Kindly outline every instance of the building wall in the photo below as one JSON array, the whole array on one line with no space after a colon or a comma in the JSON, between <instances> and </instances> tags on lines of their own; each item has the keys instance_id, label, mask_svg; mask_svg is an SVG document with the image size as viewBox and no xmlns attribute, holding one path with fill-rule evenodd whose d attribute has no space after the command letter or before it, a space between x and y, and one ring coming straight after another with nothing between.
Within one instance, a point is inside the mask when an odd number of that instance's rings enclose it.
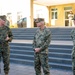
<instances>
[{"instance_id":1,"label":"building wall","mask_svg":"<svg viewBox=\"0 0 75 75\"><path fill-rule=\"evenodd\" d=\"M36 12L34 13L35 10L33 9L33 4L30 2L30 0L28 0L28 3L24 3L25 2L25 0L22 1L23 4L22 5L20 8L18 8L19 4L17 6L14 10L12 10L13 9L13 7L10 7L11 9L9 9L10 11L7 11L7 13L13 13L13 17L12 17L12 15L9 16L10 17L11 16L11 18L12 19L11 22L12 24L14 23L17 22L17 12L22 12L21 14L22 14L22 17L27 17L27 27L34 27L34 25L31 25L31 24L34 24L32 22L34 17L33 17L33 14L36 14L36 17L38 12L37 12L38 9L40 13L39 15L41 14L43 18L45 18L45 21L46 21L46 26L48 26L48 27L65 27L65 11L64 11L64 7L72 7L72 12L73 12L73 14L75 14L75 3L72 4L55 5L55 6L50 6L48 7L48 10L46 9L46 6L41 6L41 7L39 7L39 9L38 8L34 8L37 9ZM54 20L51 19L52 16L52 14L51 14L51 9L57 8L57 16L58 18ZM52 25L52 21L54 25ZM2 11L0 12L2 14ZM21 3L20 1L19 3ZM31 13L31 12L33 12ZM16 18L14 19L14 18ZM24 2L23 1L24 1ZM28 5L29 4L29 5ZM31 5L30 5L31 4ZM15 7L15 6L14 6ZM5 8L6 9L6 8ZM39 9L40 9L40 10ZM49 11L48 11L49 10ZM15 12L14 11L15 11ZM13 12L14 12L14 13ZM37 12L37 13L36 12ZM4 13L3 13L4 14ZM49 16L48 16L49 15ZM13 19L12 18L13 18Z\"/></svg>"},{"instance_id":2,"label":"building wall","mask_svg":"<svg viewBox=\"0 0 75 75\"><path fill-rule=\"evenodd\" d=\"M65 12L64 7L72 7L72 11L74 15L75 13L75 4L65 4L63 5L50 6L49 8L50 14L50 22L49 27L64 27L65 25ZM51 9L55 9L53 8L57 8L57 15L58 19L55 20L55 25L51 25L51 22L52 18L51 20L52 14L51 13Z\"/></svg>"},{"instance_id":3,"label":"building wall","mask_svg":"<svg viewBox=\"0 0 75 75\"><path fill-rule=\"evenodd\" d=\"M72 9L74 15L75 13L75 2L73 5L72 3Z\"/></svg>"}]
</instances>

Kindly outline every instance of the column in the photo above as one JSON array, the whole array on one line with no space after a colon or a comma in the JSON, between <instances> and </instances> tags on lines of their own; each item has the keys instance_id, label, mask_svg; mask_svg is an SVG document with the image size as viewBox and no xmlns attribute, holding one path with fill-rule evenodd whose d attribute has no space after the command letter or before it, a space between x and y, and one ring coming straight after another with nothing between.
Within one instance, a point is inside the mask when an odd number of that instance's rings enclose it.
<instances>
[{"instance_id":1,"label":"column","mask_svg":"<svg viewBox=\"0 0 75 75\"><path fill-rule=\"evenodd\" d=\"M28 10L27 22L27 28L33 28L34 27L33 20L33 0L29 0L27 1L29 5L28 5L27 9L28 7L27 12Z\"/></svg>"},{"instance_id":2,"label":"column","mask_svg":"<svg viewBox=\"0 0 75 75\"><path fill-rule=\"evenodd\" d=\"M17 27L17 23L16 25L17 21L17 13L16 12L12 12L12 25L15 29Z\"/></svg>"},{"instance_id":3,"label":"column","mask_svg":"<svg viewBox=\"0 0 75 75\"><path fill-rule=\"evenodd\" d=\"M48 15L49 15L48 19L49 17L48 21L48 25L50 28L51 23L50 19L51 21L50 16L50 7L48 5L47 9L48 7Z\"/></svg>"},{"instance_id":4,"label":"column","mask_svg":"<svg viewBox=\"0 0 75 75\"><path fill-rule=\"evenodd\" d=\"M31 24L31 28L35 27L34 26L34 22L33 11L33 0L30 0L30 14Z\"/></svg>"},{"instance_id":5,"label":"column","mask_svg":"<svg viewBox=\"0 0 75 75\"><path fill-rule=\"evenodd\" d=\"M72 6L72 10L74 16L75 14L75 2ZM73 21L75 20L72 20L72 26L74 26L74 22Z\"/></svg>"}]
</instances>

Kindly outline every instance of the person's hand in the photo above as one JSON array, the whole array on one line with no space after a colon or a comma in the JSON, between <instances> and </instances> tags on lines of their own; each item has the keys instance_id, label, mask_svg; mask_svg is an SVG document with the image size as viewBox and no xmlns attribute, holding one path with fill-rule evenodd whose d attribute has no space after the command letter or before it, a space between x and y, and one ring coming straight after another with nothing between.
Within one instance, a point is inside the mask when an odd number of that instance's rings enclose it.
<instances>
[{"instance_id":1,"label":"person's hand","mask_svg":"<svg viewBox=\"0 0 75 75\"><path fill-rule=\"evenodd\" d=\"M8 34L5 40L8 41L10 38L8 36Z\"/></svg>"},{"instance_id":2,"label":"person's hand","mask_svg":"<svg viewBox=\"0 0 75 75\"><path fill-rule=\"evenodd\" d=\"M35 52L37 53L40 52L40 48L35 48Z\"/></svg>"}]
</instances>

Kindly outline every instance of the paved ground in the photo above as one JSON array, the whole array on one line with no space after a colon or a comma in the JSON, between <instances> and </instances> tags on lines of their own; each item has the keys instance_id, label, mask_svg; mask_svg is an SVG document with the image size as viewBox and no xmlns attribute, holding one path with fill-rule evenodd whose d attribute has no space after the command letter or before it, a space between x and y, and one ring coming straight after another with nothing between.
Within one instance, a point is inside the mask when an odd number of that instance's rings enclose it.
<instances>
[{"instance_id":1,"label":"paved ground","mask_svg":"<svg viewBox=\"0 0 75 75\"><path fill-rule=\"evenodd\" d=\"M35 75L34 67L32 66L23 65L15 64L11 63L10 66L10 71L9 75ZM49 75L73 75L72 72L72 71L61 70L55 69L50 69L50 73L52 73ZM1 74L0 75L4 75L3 68L3 64L1 62ZM42 73L42 75L43 75L43 74Z\"/></svg>"}]
</instances>

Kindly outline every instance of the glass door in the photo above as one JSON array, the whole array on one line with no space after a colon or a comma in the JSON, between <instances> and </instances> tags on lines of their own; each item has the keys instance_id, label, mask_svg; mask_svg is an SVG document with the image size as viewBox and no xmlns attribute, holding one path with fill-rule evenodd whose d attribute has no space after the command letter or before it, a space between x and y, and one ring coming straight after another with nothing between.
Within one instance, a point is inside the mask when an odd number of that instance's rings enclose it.
<instances>
[{"instance_id":1,"label":"glass door","mask_svg":"<svg viewBox=\"0 0 75 75\"><path fill-rule=\"evenodd\" d=\"M69 26L69 17L68 16L71 10L67 11L65 11L65 26Z\"/></svg>"}]
</instances>

